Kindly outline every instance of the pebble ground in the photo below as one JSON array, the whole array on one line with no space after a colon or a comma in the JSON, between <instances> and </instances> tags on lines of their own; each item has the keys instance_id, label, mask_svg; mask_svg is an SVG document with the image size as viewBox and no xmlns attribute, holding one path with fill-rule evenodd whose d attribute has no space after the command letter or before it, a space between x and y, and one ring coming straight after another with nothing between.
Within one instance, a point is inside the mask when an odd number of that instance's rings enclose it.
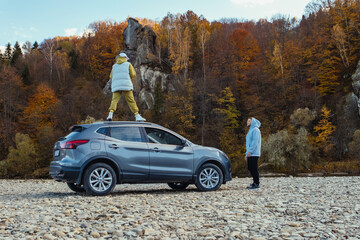
<instances>
[{"instance_id":1,"label":"pebble ground","mask_svg":"<svg viewBox=\"0 0 360 240\"><path fill-rule=\"evenodd\" d=\"M255 240L266 239L360 239L360 177L303 177L299 178L285 177L269 178L261 178L261 189L246 190L251 178L235 178L215 192L199 192L192 184L184 191L173 191L165 184L156 184L118 185L110 195L103 197L95 197L72 192L66 184L50 180L0 180L0 239L140 239L251 239Z\"/></svg>"}]
</instances>

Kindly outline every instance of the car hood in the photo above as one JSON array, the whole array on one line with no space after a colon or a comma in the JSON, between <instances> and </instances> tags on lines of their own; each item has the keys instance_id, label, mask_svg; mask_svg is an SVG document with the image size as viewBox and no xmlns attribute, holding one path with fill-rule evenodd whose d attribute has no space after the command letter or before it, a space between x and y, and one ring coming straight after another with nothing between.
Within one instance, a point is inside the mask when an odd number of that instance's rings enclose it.
<instances>
[{"instance_id":1,"label":"car hood","mask_svg":"<svg viewBox=\"0 0 360 240\"><path fill-rule=\"evenodd\" d=\"M216 152L222 151L218 149L217 148L205 146L194 144L193 143L193 148L196 149L204 149Z\"/></svg>"}]
</instances>

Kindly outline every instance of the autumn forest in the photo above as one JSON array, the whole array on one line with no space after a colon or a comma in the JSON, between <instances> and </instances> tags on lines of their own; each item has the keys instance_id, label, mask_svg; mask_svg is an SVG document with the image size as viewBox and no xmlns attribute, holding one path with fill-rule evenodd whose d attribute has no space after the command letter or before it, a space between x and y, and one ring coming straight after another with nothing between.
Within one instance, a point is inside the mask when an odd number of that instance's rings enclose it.
<instances>
[{"instance_id":1,"label":"autumn forest","mask_svg":"<svg viewBox=\"0 0 360 240\"><path fill-rule=\"evenodd\" d=\"M296 174L306 172L339 173L360 174L360 123L357 93L354 88L354 76L360 59L360 0L315 0L307 5L302 20L276 14L271 20L243 21L236 19L225 19L211 22L191 11L175 14L170 13L157 23L148 19L136 18L142 26L149 26L156 34L155 53L150 57L161 71L174 77L180 84L170 91L162 89L161 83L156 83L152 107L140 105L140 111L147 120L164 126L181 134L195 143L219 148L228 154L232 163L234 176L247 173L244 157L245 149L246 123L247 117L255 117L261 122L262 142L262 155L260 159L260 171L277 172ZM100 21L89 24L91 32L79 37L57 37L33 43L28 42L21 46L18 42L8 44L6 50L0 54L0 177L47 177L54 144L60 137L67 135L71 125L106 119L111 98L103 94L115 57L124 47L123 32L129 22ZM132 114L122 98L114 120L126 121L133 120ZM136 99L139 95L135 88Z\"/></svg>"}]
</instances>

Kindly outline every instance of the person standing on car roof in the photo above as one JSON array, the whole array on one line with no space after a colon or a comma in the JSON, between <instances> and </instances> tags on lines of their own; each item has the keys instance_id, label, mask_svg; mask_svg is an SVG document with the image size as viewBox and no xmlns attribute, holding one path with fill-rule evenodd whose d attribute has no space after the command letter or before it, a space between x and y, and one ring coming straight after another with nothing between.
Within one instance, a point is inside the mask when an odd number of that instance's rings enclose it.
<instances>
[{"instance_id":1,"label":"person standing on car roof","mask_svg":"<svg viewBox=\"0 0 360 240\"><path fill-rule=\"evenodd\" d=\"M112 67L112 70L110 74L110 78L112 81L111 85L112 95L112 100L109 109L109 114L107 118L108 121L112 121L113 117L113 114L117 108L117 104L120 99L121 95L124 95L127 103L131 111L134 113L136 121L147 121L139 114L139 110L133 95L133 89L134 89L132 81L136 76L135 70L131 63L127 61L129 59L125 53L121 53L115 57L115 63Z\"/></svg>"},{"instance_id":2,"label":"person standing on car roof","mask_svg":"<svg viewBox=\"0 0 360 240\"><path fill-rule=\"evenodd\" d=\"M247 188L250 189L255 189L260 187L259 177L258 164L258 160L260 156L261 150L261 133L259 127L260 129L261 124L258 120L252 117L253 118L248 118L247 123L248 128L249 126L249 130L246 136L246 147L245 160L247 160L248 169L250 172L253 178L253 183Z\"/></svg>"}]
</instances>

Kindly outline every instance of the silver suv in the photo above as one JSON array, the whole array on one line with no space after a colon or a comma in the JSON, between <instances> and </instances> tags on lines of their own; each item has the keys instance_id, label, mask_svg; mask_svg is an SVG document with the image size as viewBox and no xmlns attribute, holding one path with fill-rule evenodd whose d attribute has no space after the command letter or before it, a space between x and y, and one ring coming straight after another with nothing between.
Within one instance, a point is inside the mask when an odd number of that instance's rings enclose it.
<instances>
[{"instance_id":1,"label":"silver suv","mask_svg":"<svg viewBox=\"0 0 360 240\"><path fill-rule=\"evenodd\" d=\"M224 183L231 180L231 167L229 159L225 153L215 148L200 146L193 143L176 133L156 124L144 122L117 122L99 122L91 124L77 125L71 127L68 135L59 139L54 148L54 158L50 166L50 176L56 180L66 182L70 189L76 192L85 192L91 195L105 195L110 193L116 184L127 183L167 183L172 189L183 190L190 184L195 184L199 190L204 191L216 190Z\"/></svg>"}]
</instances>

